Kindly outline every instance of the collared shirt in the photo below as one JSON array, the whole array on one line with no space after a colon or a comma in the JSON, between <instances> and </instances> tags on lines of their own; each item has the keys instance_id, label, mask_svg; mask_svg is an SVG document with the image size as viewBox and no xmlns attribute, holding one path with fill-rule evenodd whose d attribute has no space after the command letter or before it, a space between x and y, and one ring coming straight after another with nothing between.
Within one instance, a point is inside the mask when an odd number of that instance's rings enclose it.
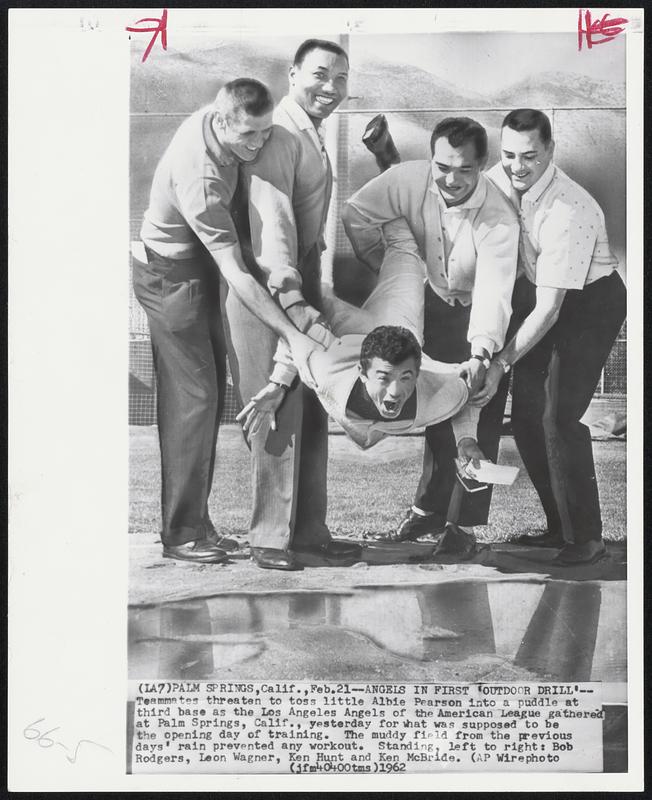
<instances>
[{"instance_id":1,"label":"collared shirt","mask_svg":"<svg viewBox=\"0 0 652 800\"><path fill-rule=\"evenodd\" d=\"M266 274L268 287L284 309L302 300L302 263L313 249L324 250L323 235L332 187L332 173L329 160L319 134L309 116L294 100L286 96L280 102L274 112L274 126L272 134L256 161L242 167L249 195L250 234L253 255L258 265Z\"/></svg>"},{"instance_id":2,"label":"collared shirt","mask_svg":"<svg viewBox=\"0 0 652 800\"><path fill-rule=\"evenodd\" d=\"M369 420L358 416L347 409L347 403L359 374L358 367L363 334L349 334L337 339L325 350L316 350L309 356L309 367L317 386L316 392L324 408L358 446L366 450L388 435L405 434L451 418L457 443L464 437L477 438L477 424L479 409L467 405L468 393L465 382L457 375L457 365L437 362L424 355L416 386L416 415L414 419L394 420Z\"/></svg>"},{"instance_id":3,"label":"collared shirt","mask_svg":"<svg viewBox=\"0 0 652 800\"><path fill-rule=\"evenodd\" d=\"M155 252L164 257L179 259L195 257L201 250L200 242L211 252L237 243L238 239L230 209L238 179L238 165L236 159L220 146L212 126L214 108L207 106L194 113L180 126L156 168L151 188L149 205L145 213L141 231L141 240Z\"/></svg>"},{"instance_id":4,"label":"collared shirt","mask_svg":"<svg viewBox=\"0 0 652 800\"><path fill-rule=\"evenodd\" d=\"M573 290L577 290L611 273L619 264L610 250L603 212L593 197L552 162L536 183L521 196L519 219L521 229L519 268L535 286ZM487 172L487 176L509 198L512 183L499 162Z\"/></svg>"},{"instance_id":5,"label":"collared shirt","mask_svg":"<svg viewBox=\"0 0 652 800\"><path fill-rule=\"evenodd\" d=\"M312 140L315 146L319 151L325 167L328 162L328 156L325 147L325 138L323 126L321 122L316 128L314 123L305 110L294 100L287 95L281 99L279 105L285 112L292 121L298 130L305 132Z\"/></svg>"},{"instance_id":6,"label":"collared shirt","mask_svg":"<svg viewBox=\"0 0 652 800\"><path fill-rule=\"evenodd\" d=\"M412 161L395 165L363 186L344 206L343 220L356 254L377 271L390 240L384 238L383 224L402 217L407 221L426 266L428 280L433 290L447 303L472 304L468 337L475 347L479 344L491 353L502 348L511 313L511 296L516 274L519 230L515 211L495 186L481 174L472 195L463 204L447 208L433 179L429 161Z\"/></svg>"}]
</instances>

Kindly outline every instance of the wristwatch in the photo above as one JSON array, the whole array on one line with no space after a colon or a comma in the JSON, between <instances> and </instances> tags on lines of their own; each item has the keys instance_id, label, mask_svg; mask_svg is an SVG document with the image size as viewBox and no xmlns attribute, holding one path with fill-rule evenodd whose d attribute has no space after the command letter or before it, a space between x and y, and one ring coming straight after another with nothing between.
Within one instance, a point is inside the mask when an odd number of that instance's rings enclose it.
<instances>
[{"instance_id":1,"label":"wristwatch","mask_svg":"<svg viewBox=\"0 0 652 800\"><path fill-rule=\"evenodd\" d=\"M280 381L272 380L270 378L270 383L283 389L286 394L289 390L291 388L287 385L279 382Z\"/></svg>"},{"instance_id":2,"label":"wristwatch","mask_svg":"<svg viewBox=\"0 0 652 800\"><path fill-rule=\"evenodd\" d=\"M504 375L510 372L511 366L504 358L500 357L495 357L494 362L498 364L502 368Z\"/></svg>"},{"instance_id":3,"label":"wristwatch","mask_svg":"<svg viewBox=\"0 0 652 800\"><path fill-rule=\"evenodd\" d=\"M480 361L486 369L488 369L490 365L490 359L482 355L477 354L473 354L470 359L476 359Z\"/></svg>"}]
</instances>

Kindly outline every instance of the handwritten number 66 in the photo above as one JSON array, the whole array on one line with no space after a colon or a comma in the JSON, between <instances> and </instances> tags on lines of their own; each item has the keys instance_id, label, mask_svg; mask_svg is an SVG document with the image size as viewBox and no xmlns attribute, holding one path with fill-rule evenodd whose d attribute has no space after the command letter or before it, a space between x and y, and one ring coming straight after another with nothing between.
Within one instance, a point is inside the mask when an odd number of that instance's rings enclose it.
<instances>
[{"instance_id":1,"label":"handwritten number 66","mask_svg":"<svg viewBox=\"0 0 652 800\"><path fill-rule=\"evenodd\" d=\"M40 718L25 728L23 732L25 738L29 740L37 740L40 747L48 748L55 744L54 740L48 738L48 734L60 729L56 727L42 733L35 727L38 723L43 722L45 718ZM29 730L33 733L28 734Z\"/></svg>"}]
</instances>

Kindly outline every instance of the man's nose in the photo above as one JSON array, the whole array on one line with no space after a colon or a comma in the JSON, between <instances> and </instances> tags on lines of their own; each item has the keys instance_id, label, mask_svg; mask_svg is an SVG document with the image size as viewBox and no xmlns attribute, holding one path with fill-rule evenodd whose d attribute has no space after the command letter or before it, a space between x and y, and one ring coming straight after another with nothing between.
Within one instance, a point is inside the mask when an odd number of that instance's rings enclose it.
<instances>
[{"instance_id":1,"label":"man's nose","mask_svg":"<svg viewBox=\"0 0 652 800\"><path fill-rule=\"evenodd\" d=\"M399 398L399 386L398 382L394 381L394 382L390 383L388 387L387 394L392 398Z\"/></svg>"},{"instance_id":2,"label":"man's nose","mask_svg":"<svg viewBox=\"0 0 652 800\"><path fill-rule=\"evenodd\" d=\"M445 179L446 185L450 186L455 184L456 180L456 173L455 171L451 171L446 174Z\"/></svg>"},{"instance_id":3,"label":"man's nose","mask_svg":"<svg viewBox=\"0 0 652 800\"><path fill-rule=\"evenodd\" d=\"M336 94L335 86L332 78L328 78L322 85L322 89L326 92L332 94Z\"/></svg>"}]
</instances>

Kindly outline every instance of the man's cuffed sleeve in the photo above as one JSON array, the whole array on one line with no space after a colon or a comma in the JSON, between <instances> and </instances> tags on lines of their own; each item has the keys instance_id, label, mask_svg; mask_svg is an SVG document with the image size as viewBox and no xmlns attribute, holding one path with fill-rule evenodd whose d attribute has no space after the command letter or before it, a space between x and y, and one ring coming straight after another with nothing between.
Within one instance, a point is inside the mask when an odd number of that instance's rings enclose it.
<instances>
[{"instance_id":1,"label":"man's cuffed sleeve","mask_svg":"<svg viewBox=\"0 0 652 800\"><path fill-rule=\"evenodd\" d=\"M466 404L458 414L451 419L456 445L464 438L471 438L477 441L477 429L480 412L480 408Z\"/></svg>"},{"instance_id":2,"label":"man's cuffed sleeve","mask_svg":"<svg viewBox=\"0 0 652 800\"><path fill-rule=\"evenodd\" d=\"M468 341L476 345L481 345L492 354L503 347L508 326L512 311L511 298L516 276L518 252L519 227L516 220L492 219L482 226L481 234L476 241L477 257L468 335Z\"/></svg>"},{"instance_id":3,"label":"man's cuffed sleeve","mask_svg":"<svg viewBox=\"0 0 652 800\"><path fill-rule=\"evenodd\" d=\"M278 345L274 355L274 367L269 380L288 386L291 384L298 373L293 361L290 349L283 339L279 339ZM326 349L335 341L336 337L323 325L316 323L308 328L305 332L308 337L322 346Z\"/></svg>"},{"instance_id":4,"label":"man's cuffed sleeve","mask_svg":"<svg viewBox=\"0 0 652 800\"><path fill-rule=\"evenodd\" d=\"M279 340L276 351L274 355L274 366L269 380L289 387L292 383L298 373L291 356L290 350L283 340Z\"/></svg>"}]
</instances>

